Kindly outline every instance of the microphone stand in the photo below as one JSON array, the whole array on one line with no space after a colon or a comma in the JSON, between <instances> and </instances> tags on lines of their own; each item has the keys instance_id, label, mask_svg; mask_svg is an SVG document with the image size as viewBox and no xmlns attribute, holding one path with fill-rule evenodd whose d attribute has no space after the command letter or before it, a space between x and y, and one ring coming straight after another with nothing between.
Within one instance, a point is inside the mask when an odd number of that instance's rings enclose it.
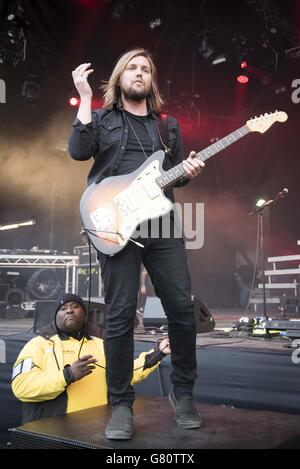
<instances>
[{"instance_id":1,"label":"microphone stand","mask_svg":"<svg viewBox=\"0 0 300 469\"><path fill-rule=\"evenodd\" d=\"M265 206L261 207L260 206L259 215L260 237L260 247L262 263L263 275L262 279L263 285L263 314L265 319L268 320L267 310L266 295L266 288L265 267L265 259L264 238L264 228L263 217L264 209L266 206L266 204L263 205Z\"/></svg>"},{"instance_id":2,"label":"microphone stand","mask_svg":"<svg viewBox=\"0 0 300 469\"><path fill-rule=\"evenodd\" d=\"M248 214L248 215L252 215L258 213L259 218L260 240L260 249L263 273L262 281L263 289L263 313L265 320L268 320L267 310L266 293L266 289L265 266L265 259L264 236L264 226L263 217L264 209L267 207L277 203L278 200L283 197L289 192L285 189L276 195L274 199L271 199L265 202L264 204Z\"/></svg>"}]
</instances>

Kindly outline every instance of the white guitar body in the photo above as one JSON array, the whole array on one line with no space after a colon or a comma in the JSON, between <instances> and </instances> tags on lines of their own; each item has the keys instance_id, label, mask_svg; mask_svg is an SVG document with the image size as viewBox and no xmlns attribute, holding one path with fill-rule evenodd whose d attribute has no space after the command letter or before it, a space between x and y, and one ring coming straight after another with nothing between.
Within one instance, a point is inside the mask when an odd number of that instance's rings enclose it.
<instances>
[{"instance_id":1,"label":"white guitar body","mask_svg":"<svg viewBox=\"0 0 300 469\"><path fill-rule=\"evenodd\" d=\"M108 177L98 184L91 184L83 194L80 205L80 211L83 225L87 230L92 243L97 250L105 254L113 255L120 251L134 235L138 225L147 220L156 218L169 212L172 207L172 202L165 196L163 191L156 182L157 178L165 173L162 167L165 154L160 150L152 155L135 171L127 175Z\"/></svg>"}]
</instances>

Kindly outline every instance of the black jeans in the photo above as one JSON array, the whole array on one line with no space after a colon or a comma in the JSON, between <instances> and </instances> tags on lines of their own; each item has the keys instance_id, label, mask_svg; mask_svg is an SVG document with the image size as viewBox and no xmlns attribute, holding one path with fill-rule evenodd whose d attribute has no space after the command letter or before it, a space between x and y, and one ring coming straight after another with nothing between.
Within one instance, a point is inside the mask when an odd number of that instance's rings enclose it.
<instances>
[{"instance_id":1,"label":"black jeans","mask_svg":"<svg viewBox=\"0 0 300 469\"><path fill-rule=\"evenodd\" d=\"M156 295L160 298L168 320L168 332L170 341L172 369L171 378L176 396L192 394L194 382L196 377L196 332L193 305L191 299L191 282L184 245L182 239L176 238L141 239L137 240L146 247L142 248L129 242L125 249L118 255L111 257L98 253L100 261L105 292L105 302L107 306L105 351L106 355L106 372L109 400L112 406L123 405L131 406L135 396L133 387L131 383L133 371L133 359L134 349L133 332L139 286L141 264L143 263L147 270L154 286Z\"/></svg>"}]
</instances>

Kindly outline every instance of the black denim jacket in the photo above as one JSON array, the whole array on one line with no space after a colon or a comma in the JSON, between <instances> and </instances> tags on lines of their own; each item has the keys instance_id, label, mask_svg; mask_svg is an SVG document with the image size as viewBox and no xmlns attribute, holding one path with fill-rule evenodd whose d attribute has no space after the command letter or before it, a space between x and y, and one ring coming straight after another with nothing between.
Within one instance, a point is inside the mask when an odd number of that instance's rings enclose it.
<instances>
[{"instance_id":1,"label":"black denim jacket","mask_svg":"<svg viewBox=\"0 0 300 469\"><path fill-rule=\"evenodd\" d=\"M109 111L104 109L99 109L92 112L92 122L88 124L84 125L76 117L69 140L69 150L70 154L73 159L83 161L94 157L94 162L88 176L88 184L95 182L99 182L106 177L118 174L118 169L126 148L128 136L128 125L122 108L114 106L113 110ZM171 155L166 154L163 168L167 170L181 162L184 154L182 140L178 123L174 117L168 116L167 120L169 141L163 143L171 149ZM157 123L160 116L151 111L151 118L148 125L148 131L151 138L152 137L154 152L163 148L161 143L157 129ZM175 186L178 187L185 185L190 180L182 178Z\"/></svg>"}]
</instances>

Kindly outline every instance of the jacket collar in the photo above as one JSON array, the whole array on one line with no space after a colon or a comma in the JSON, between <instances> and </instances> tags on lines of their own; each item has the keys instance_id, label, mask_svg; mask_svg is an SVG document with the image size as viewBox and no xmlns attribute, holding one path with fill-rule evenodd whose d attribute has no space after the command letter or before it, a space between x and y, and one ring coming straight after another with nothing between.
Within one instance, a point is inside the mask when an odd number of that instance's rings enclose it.
<instances>
[{"instance_id":1,"label":"jacket collar","mask_svg":"<svg viewBox=\"0 0 300 469\"><path fill-rule=\"evenodd\" d=\"M54 321L52 323L44 327L39 331L37 331L39 336L40 335L47 339L52 336L58 334L59 338L62 340L69 340L70 336L64 332L58 329ZM81 340L83 336L83 334L79 334L77 338L74 340ZM85 334L85 338L89 341L91 337L87 334Z\"/></svg>"},{"instance_id":2,"label":"jacket collar","mask_svg":"<svg viewBox=\"0 0 300 469\"><path fill-rule=\"evenodd\" d=\"M120 105L118 103L114 103L113 105L113 109L116 110L117 110L123 113L124 112L124 108ZM159 114L151 110L148 114L154 119L157 120L159 118Z\"/></svg>"}]
</instances>

